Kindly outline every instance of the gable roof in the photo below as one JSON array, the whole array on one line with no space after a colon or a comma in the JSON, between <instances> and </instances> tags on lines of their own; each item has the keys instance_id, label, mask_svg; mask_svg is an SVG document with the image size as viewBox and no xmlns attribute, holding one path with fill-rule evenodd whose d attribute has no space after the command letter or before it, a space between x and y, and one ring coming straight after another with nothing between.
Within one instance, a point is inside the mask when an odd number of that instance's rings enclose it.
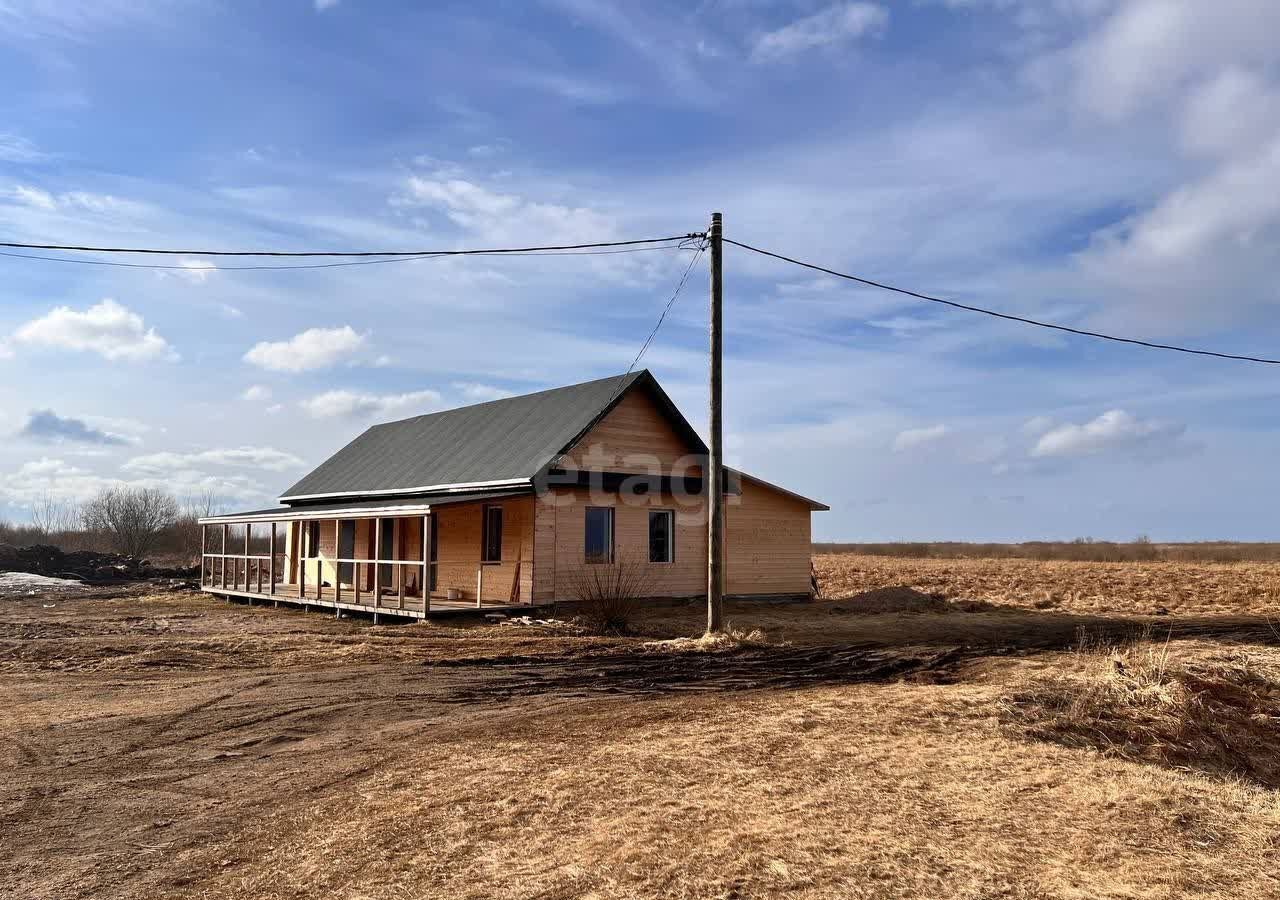
<instances>
[{"instance_id":1,"label":"gable roof","mask_svg":"<svg viewBox=\"0 0 1280 900\"><path fill-rule=\"evenodd\" d=\"M285 492L280 502L303 502L342 497L419 493L449 489L473 489L525 483L550 466L631 391L643 388L694 452L707 453L704 443L647 370L372 426Z\"/></svg>"}]
</instances>

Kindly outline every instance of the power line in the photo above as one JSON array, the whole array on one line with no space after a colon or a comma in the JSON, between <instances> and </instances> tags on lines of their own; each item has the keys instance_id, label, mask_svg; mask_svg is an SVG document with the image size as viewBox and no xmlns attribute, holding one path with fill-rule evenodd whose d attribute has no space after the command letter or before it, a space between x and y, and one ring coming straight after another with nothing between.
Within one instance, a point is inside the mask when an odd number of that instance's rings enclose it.
<instances>
[{"instance_id":1,"label":"power line","mask_svg":"<svg viewBox=\"0 0 1280 900\"><path fill-rule=\"evenodd\" d=\"M0 242L0 246L17 249L107 253L148 254L198 256L307 257L400 257L486 255L528 253L542 251L563 251L666 243L700 237L695 232L670 237L561 245L479 249L398 251L265 251L261 250L237 251L102 247L61 244L45 244L14 242Z\"/></svg>"},{"instance_id":2,"label":"power line","mask_svg":"<svg viewBox=\"0 0 1280 900\"><path fill-rule=\"evenodd\" d=\"M676 300L682 291L695 265L707 247L702 235L692 235L688 237L699 239L699 243L695 248L687 243L687 239L681 243L680 248L697 249L683 273L657 321L626 371L619 379L618 386L603 407L610 407L620 394L626 379L636 367L652 343Z\"/></svg>"},{"instance_id":3,"label":"power line","mask_svg":"<svg viewBox=\"0 0 1280 900\"><path fill-rule=\"evenodd\" d=\"M0 251L1 257L58 262L71 264L158 270L203 271L252 271L319 269L419 261L426 259L436 259L455 254L440 252L385 258L330 263L228 266L224 265L204 267L142 263L130 263L105 260L92 260L18 253ZM672 244L612 249L569 251L492 251L495 255L528 257L533 256L588 256L689 249L682 244ZM470 255L484 255L490 251L469 251Z\"/></svg>"},{"instance_id":4,"label":"power line","mask_svg":"<svg viewBox=\"0 0 1280 900\"><path fill-rule=\"evenodd\" d=\"M724 237L722 241L756 253L868 286L905 295L967 311L974 312L1002 319L1081 336L1157 349L1217 358L1274 365L1280 365L1280 360L1191 348L1111 335L1028 318L961 303L916 292L842 272L766 250Z\"/></svg>"},{"instance_id":5,"label":"power line","mask_svg":"<svg viewBox=\"0 0 1280 900\"><path fill-rule=\"evenodd\" d=\"M701 257L705 249L705 245L699 247L681 277L674 291L641 348L624 374L624 378L632 372L652 343L676 300L684 287L694 266Z\"/></svg>"}]
</instances>

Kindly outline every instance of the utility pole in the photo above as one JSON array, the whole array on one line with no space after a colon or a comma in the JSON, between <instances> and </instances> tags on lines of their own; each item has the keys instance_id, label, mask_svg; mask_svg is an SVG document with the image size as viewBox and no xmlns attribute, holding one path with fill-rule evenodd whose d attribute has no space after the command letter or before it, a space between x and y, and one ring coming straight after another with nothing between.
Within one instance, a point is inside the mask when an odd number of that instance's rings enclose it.
<instances>
[{"instance_id":1,"label":"utility pole","mask_svg":"<svg viewBox=\"0 0 1280 900\"><path fill-rule=\"evenodd\" d=\"M724 537L722 424L722 214L714 211L708 233L710 248L710 452L707 469L708 547L707 633L719 633L722 629L722 609L724 586L723 559Z\"/></svg>"}]
</instances>

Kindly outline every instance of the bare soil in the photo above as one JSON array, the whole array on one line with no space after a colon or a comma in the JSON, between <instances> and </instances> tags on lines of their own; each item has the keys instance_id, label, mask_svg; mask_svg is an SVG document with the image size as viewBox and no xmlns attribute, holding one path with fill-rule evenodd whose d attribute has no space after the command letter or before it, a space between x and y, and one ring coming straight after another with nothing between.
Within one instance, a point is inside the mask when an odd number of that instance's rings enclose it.
<instances>
[{"instance_id":1,"label":"bare soil","mask_svg":"<svg viewBox=\"0 0 1280 900\"><path fill-rule=\"evenodd\" d=\"M876 593L873 612L855 601L885 578L852 579L845 560L842 598L801 605L734 604L728 611L733 627L762 629L768 639L699 652L671 651L653 640L698 633L699 609L650 609L630 637L596 638L563 629L460 621L391 626L283 608L229 604L193 592L151 593L144 587L0 601L0 760L0 896L18 898L281 898L777 896L824 897L1274 897L1280 806L1270 788L1028 739L1000 720L1008 695L1070 661L1081 630L1119 640L1155 625L1185 657L1239 650L1270 655L1279 639L1266 610L1210 608L1214 614L1153 616L1036 608L1038 597L1014 598L1003 577L1001 602L970 596L922 606L911 593ZM919 582L909 569L896 585Z\"/></svg>"}]
</instances>

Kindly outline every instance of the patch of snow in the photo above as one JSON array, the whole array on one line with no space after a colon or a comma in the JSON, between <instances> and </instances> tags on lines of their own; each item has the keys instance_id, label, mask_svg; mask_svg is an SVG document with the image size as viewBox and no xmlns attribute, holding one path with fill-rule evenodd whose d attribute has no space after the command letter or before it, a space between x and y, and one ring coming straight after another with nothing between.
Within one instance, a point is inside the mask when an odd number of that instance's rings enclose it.
<instances>
[{"instance_id":1,"label":"patch of snow","mask_svg":"<svg viewBox=\"0 0 1280 900\"><path fill-rule=\"evenodd\" d=\"M81 582L73 579L65 579L18 572L1 572L0 577L0 597L25 596L81 590L86 586Z\"/></svg>"}]
</instances>

